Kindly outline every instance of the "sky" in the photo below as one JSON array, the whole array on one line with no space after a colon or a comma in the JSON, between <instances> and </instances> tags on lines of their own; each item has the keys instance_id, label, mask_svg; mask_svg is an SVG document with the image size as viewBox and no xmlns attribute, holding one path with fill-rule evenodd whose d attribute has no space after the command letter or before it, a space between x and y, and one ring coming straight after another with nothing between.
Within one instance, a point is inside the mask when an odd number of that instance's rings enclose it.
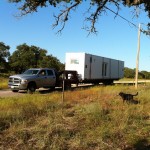
<instances>
[{"instance_id":1,"label":"sky","mask_svg":"<svg viewBox=\"0 0 150 150\"><path fill-rule=\"evenodd\" d=\"M19 12L17 9L17 5L7 2L7 0L0 0L0 41L10 46L10 52L11 54L15 51L17 46L25 43L28 45L33 45L47 50L49 55L52 55L60 60L60 62L65 63L65 56L66 52L83 52L91 54L124 61L124 66L132 69L136 68L136 59L138 44L138 29L120 17L118 15L116 18L114 14L108 10L100 16L96 26L98 33L97 35L93 34L88 35L88 32L82 29L85 23L84 20L85 15L84 14L87 8L87 1L80 6L74 11L72 11L69 17L69 20L61 34L56 34L59 28L52 29L52 24L54 23L54 19L53 14L57 14L58 10L51 7L39 9L38 12L30 14L26 16L20 17L16 17ZM146 36L145 34L141 33L140 42L140 46L139 71L150 71L150 37ZM146 24L149 20L145 12L141 12L140 18L133 17L133 9L126 8L122 7L118 14L120 15L133 23L138 26L139 22L144 30L146 30ZM115 7L111 5L107 5L111 10L116 11Z\"/></svg>"}]
</instances>

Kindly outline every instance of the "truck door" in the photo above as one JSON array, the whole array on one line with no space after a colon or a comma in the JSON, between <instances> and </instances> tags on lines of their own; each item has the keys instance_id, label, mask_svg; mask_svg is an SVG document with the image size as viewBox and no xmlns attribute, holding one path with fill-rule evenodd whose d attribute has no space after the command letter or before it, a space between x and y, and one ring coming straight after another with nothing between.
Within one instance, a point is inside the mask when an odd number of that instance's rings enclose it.
<instances>
[{"instance_id":1,"label":"truck door","mask_svg":"<svg viewBox=\"0 0 150 150\"><path fill-rule=\"evenodd\" d=\"M39 87L42 87L46 85L47 83L46 84L47 80L46 82L47 78L47 75L46 70L41 70L39 73L38 83L37 83Z\"/></svg>"},{"instance_id":2,"label":"truck door","mask_svg":"<svg viewBox=\"0 0 150 150\"><path fill-rule=\"evenodd\" d=\"M47 70L47 77L45 83L47 87L51 87L55 86L56 82L56 76L54 72L54 70L49 70L51 69Z\"/></svg>"}]
</instances>

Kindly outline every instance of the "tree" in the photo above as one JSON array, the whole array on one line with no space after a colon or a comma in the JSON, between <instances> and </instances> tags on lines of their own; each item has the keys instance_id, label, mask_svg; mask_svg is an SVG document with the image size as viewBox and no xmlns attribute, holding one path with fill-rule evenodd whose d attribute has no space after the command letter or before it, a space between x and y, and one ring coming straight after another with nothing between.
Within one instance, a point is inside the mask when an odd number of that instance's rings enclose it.
<instances>
[{"instance_id":1,"label":"tree","mask_svg":"<svg viewBox=\"0 0 150 150\"><path fill-rule=\"evenodd\" d=\"M11 48L7 45L6 45L2 42L0 42L0 70L3 70L1 69L5 70L7 67L8 66L7 59L10 55L9 49Z\"/></svg>"},{"instance_id":2,"label":"tree","mask_svg":"<svg viewBox=\"0 0 150 150\"><path fill-rule=\"evenodd\" d=\"M126 67L124 69L124 77L127 78L134 78L135 76L135 69L131 69Z\"/></svg>"},{"instance_id":3,"label":"tree","mask_svg":"<svg viewBox=\"0 0 150 150\"><path fill-rule=\"evenodd\" d=\"M8 1L14 3L18 3L20 4L19 9L21 11L21 15L25 15L30 13L37 12L38 10L38 8L48 7L49 6L56 7L61 10L60 11L57 15L54 15L54 16L56 20L54 24L53 25L54 28L60 24L62 25L59 31L57 32L61 32L64 29L65 25L69 18L69 16L72 10L74 10L80 5L85 2L88 2L85 0L10 0ZM107 7L110 3L111 4L117 7L116 16L117 16L120 9L121 5L129 7L135 7L142 10L143 12L143 10L147 13L149 18L150 18L150 1L148 0L89 0L89 8L84 12L89 15L87 16L89 17L85 17L85 20L90 23L90 26L87 26L84 28L90 32L97 33L95 25L102 13L103 12L107 12L105 11L109 8ZM57 7L60 6L62 3L63 7ZM136 15L136 11L135 9L135 13ZM150 26L150 24L147 25Z\"/></svg>"},{"instance_id":4,"label":"tree","mask_svg":"<svg viewBox=\"0 0 150 150\"><path fill-rule=\"evenodd\" d=\"M124 77L127 78L133 78L131 79L135 78L135 69L133 69L125 67L124 70ZM139 79L150 79L150 72L146 71L140 71L138 72L139 76Z\"/></svg>"},{"instance_id":5,"label":"tree","mask_svg":"<svg viewBox=\"0 0 150 150\"><path fill-rule=\"evenodd\" d=\"M42 61L39 62L39 65L42 67L47 67L48 66L50 68L55 68L57 70L64 70L64 64L63 64L55 57L51 55L46 55L48 56L44 56L42 60Z\"/></svg>"},{"instance_id":6,"label":"tree","mask_svg":"<svg viewBox=\"0 0 150 150\"><path fill-rule=\"evenodd\" d=\"M39 68L42 67L50 68L53 67L53 68L57 66L56 70L57 69L60 70L63 64L55 57L54 58L51 54L51 57L47 56L47 50L39 48L40 47L32 46L28 46L27 44L24 44L17 46L16 51L12 52L14 53L9 57L9 62L12 69L14 71L17 73L20 73L30 68L39 67ZM53 63L51 63L52 60L56 61Z\"/></svg>"},{"instance_id":7,"label":"tree","mask_svg":"<svg viewBox=\"0 0 150 150\"><path fill-rule=\"evenodd\" d=\"M150 72L146 71L141 71L141 72L143 79L150 79Z\"/></svg>"}]
</instances>

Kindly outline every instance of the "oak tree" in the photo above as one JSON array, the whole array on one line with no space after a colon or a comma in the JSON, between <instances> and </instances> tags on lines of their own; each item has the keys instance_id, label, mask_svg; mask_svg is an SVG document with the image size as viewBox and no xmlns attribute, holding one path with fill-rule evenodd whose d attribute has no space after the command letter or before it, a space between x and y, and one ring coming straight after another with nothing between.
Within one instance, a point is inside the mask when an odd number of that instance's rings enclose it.
<instances>
[{"instance_id":1,"label":"oak tree","mask_svg":"<svg viewBox=\"0 0 150 150\"><path fill-rule=\"evenodd\" d=\"M3 69L5 69L7 67L8 63L7 64L7 59L10 55L9 48L10 50L10 47L4 43L2 42L0 42L0 70Z\"/></svg>"},{"instance_id":2,"label":"oak tree","mask_svg":"<svg viewBox=\"0 0 150 150\"><path fill-rule=\"evenodd\" d=\"M26 70L30 68L38 67L41 68L51 68L51 67L55 68L59 70L61 69L63 65L57 58L52 56L53 55L47 55L47 50L34 46L35 45L30 46L26 44L18 45L16 49L9 58L9 63L11 67L11 69L17 73L21 73Z\"/></svg>"}]
</instances>

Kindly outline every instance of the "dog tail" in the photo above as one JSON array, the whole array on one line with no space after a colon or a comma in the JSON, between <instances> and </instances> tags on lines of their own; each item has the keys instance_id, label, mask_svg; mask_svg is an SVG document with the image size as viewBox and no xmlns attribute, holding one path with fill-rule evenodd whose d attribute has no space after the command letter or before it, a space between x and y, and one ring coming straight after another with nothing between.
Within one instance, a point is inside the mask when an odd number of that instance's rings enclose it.
<instances>
[{"instance_id":1,"label":"dog tail","mask_svg":"<svg viewBox=\"0 0 150 150\"><path fill-rule=\"evenodd\" d=\"M137 96L138 94L138 92L134 95L132 96Z\"/></svg>"}]
</instances>

